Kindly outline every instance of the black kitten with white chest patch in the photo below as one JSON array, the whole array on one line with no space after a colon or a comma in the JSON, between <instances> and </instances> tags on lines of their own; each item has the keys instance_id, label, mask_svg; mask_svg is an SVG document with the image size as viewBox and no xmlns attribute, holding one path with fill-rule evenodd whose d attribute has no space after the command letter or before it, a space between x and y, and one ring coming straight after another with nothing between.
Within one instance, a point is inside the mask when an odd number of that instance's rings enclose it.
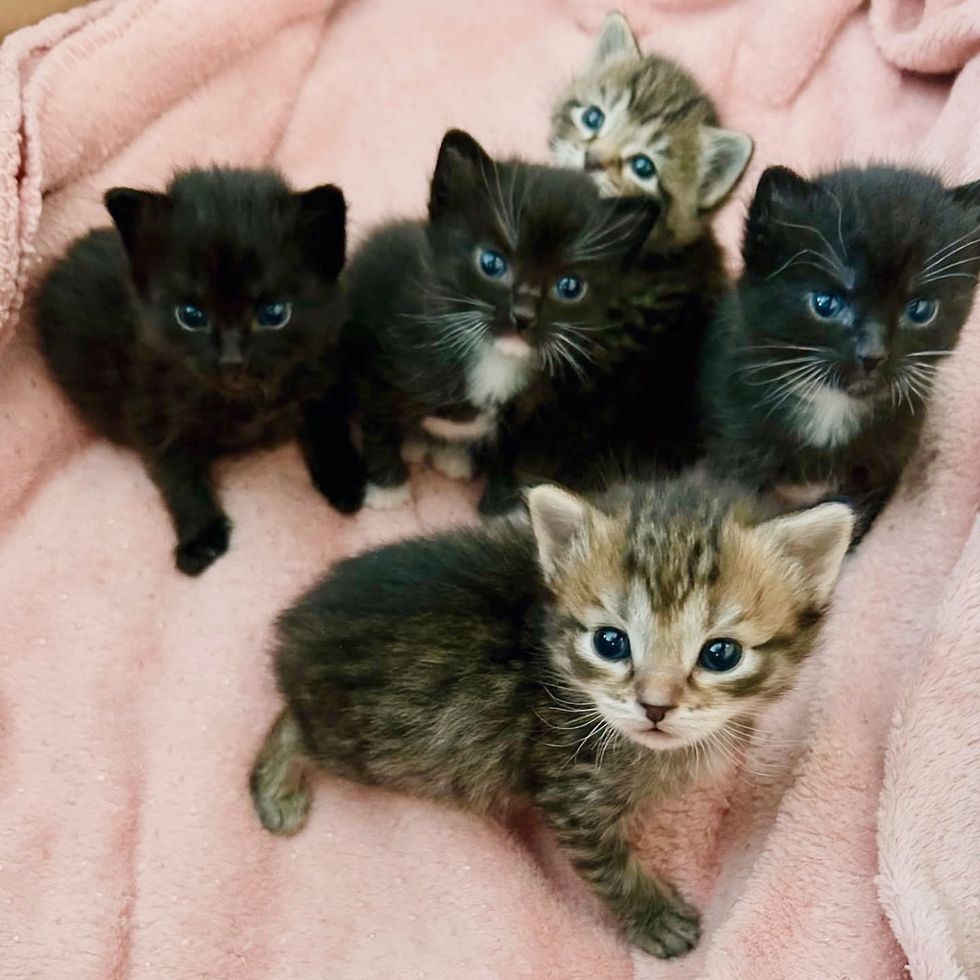
<instances>
[{"instance_id":1,"label":"black kitten with white chest patch","mask_svg":"<svg viewBox=\"0 0 980 980\"><path fill-rule=\"evenodd\" d=\"M585 372L597 346L620 270L628 254L642 246L660 209L652 199L603 200L585 173L508 161L494 162L468 133L449 131L442 142L431 186L428 222L402 222L378 229L353 257L348 273L350 316L343 335L358 377L369 505L391 507L408 499L406 459L430 455L435 466L452 477L468 477L477 463L489 479L480 508L485 512L501 510L516 499L513 465L515 435L524 417L547 396L548 379L564 372Z\"/></svg>"},{"instance_id":2,"label":"black kitten with white chest patch","mask_svg":"<svg viewBox=\"0 0 980 980\"><path fill-rule=\"evenodd\" d=\"M336 385L342 305L336 281L345 259L345 200L340 190L330 185L293 193L275 172L217 169L189 171L176 177L164 193L116 187L104 199L116 227L97 229L77 241L42 283L37 310L41 347L54 377L89 424L103 436L137 449L166 502L177 533L176 564L186 574L199 574L228 548L230 525L212 490L211 465L216 456L276 443L299 433L314 484L342 511L359 507L364 481L347 427L346 400Z\"/></svg>"},{"instance_id":3,"label":"black kitten with white chest patch","mask_svg":"<svg viewBox=\"0 0 980 980\"><path fill-rule=\"evenodd\" d=\"M762 175L747 221L744 245L745 271L709 334L701 383L711 466L721 472L738 475L779 493L792 504L840 491L865 501L869 519L887 499L914 450L940 361L954 348L971 306L980 263L980 182L949 189L928 173L896 168L843 169L809 181L784 168L771 167Z\"/></svg>"}]
</instances>

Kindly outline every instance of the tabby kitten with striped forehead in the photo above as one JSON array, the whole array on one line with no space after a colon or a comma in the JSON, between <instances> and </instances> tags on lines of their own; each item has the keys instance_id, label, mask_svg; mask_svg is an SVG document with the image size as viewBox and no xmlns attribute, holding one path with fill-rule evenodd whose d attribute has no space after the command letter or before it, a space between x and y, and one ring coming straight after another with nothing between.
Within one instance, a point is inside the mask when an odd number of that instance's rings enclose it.
<instances>
[{"instance_id":1,"label":"tabby kitten with striped forehead","mask_svg":"<svg viewBox=\"0 0 980 980\"><path fill-rule=\"evenodd\" d=\"M753 142L745 133L721 128L714 104L691 75L673 61L654 54L643 55L625 17L614 11L606 16L592 59L586 69L572 81L553 109L550 142L553 159L560 165L586 169L604 196L651 195L659 201L664 215L651 235L650 247L661 248L687 245L705 233L711 216L738 182L752 154Z\"/></svg>"},{"instance_id":2,"label":"tabby kitten with striped forehead","mask_svg":"<svg viewBox=\"0 0 980 980\"><path fill-rule=\"evenodd\" d=\"M252 769L251 790L260 821L273 833L292 834L306 822L312 769L500 816L529 798L538 806L580 875L609 908L631 942L657 957L681 956L699 937L699 913L633 854L626 828L638 806L673 793L707 766L722 763L751 733L760 709L791 687L811 647L849 542L853 518L849 507L834 502L788 516L769 518L735 488L686 478L659 485L627 484L595 503L548 484L527 492L530 521L520 518L398 543L344 561L277 621L276 674L286 704Z\"/></svg>"}]
</instances>

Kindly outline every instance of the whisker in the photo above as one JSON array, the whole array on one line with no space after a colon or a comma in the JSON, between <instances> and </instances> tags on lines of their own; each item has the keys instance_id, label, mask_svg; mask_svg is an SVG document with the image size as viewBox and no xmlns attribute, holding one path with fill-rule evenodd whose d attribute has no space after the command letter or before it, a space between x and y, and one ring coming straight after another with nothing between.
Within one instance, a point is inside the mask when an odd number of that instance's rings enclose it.
<instances>
[{"instance_id":1,"label":"whisker","mask_svg":"<svg viewBox=\"0 0 980 980\"><path fill-rule=\"evenodd\" d=\"M980 238L975 239L964 244L960 245L963 240L969 236L977 232L979 225L972 228L949 244L938 249L925 259L922 272L926 272L932 267L940 263L953 254L972 245L980 243Z\"/></svg>"},{"instance_id":2,"label":"whisker","mask_svg":"<svg viewBox=\"0 0 980 980\"><path fill-rule=\"evenodd\" d=\"M819 229L814 226L795 223L778 220L777 223L786 227L809 231L815 233L826 246L830 254L820 253L815 253L830 261L832 258L835 268L841 272L845 271L844 270L843 262L829 241Z\"/></svg>"}]
</instances>

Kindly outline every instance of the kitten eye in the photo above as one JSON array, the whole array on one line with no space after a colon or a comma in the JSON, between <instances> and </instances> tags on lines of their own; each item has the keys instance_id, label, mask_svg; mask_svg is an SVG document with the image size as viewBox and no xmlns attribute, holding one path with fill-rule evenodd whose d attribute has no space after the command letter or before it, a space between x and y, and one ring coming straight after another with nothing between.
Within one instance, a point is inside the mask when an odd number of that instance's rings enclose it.
<instances>
[{"instance_id":1,"label":"kitten eye","mask_svg":"<svg viewBox=\"0 0 980 980\"><path fill-rule=\"evenodd\" d=\"M808 296L809 306L814 315L821 319L832 319L840 316L847 306L846 301L837 294L821 292L810 292Z\"/></svg>"},{"instance_id":2,"label":"kitten eye","mask_svg":"<svg viewBox=\"0 0 980 980\"><path fill-rule=\"evenodd\" d=\"M557 298L566 302L575 302L583 298L587 290L587 284L576 276L572 275L566 275L558 279L554 287L554 292Z\"/></svg>"},{"instance_id":3,"label":"kitten eye","mask_svg":"<svg viewBox=\"0 0 980 980\"><path fill-rule=\"evenodd\" d=\"M581 120L582 124L589 130L593 132L597 132L603 124L605 119L605 114L597 105L591 105L582 113Z\"/></svg>"},{"instance_id":4,"label":"kitten eye","mask_svg":"<svg viewBox=\"0 0 980 980\"><path fill-rule=\"evenodd\" d=\"M630 161L630 167L633 173L641 179L647 180L653 177L656 173L656 166L649 156L643 154L639 154L632 157Z\"/></svg>"},{"instance_id":5,"label":"kitten eye","mask_svg":"<svg viewBox=\"0 0 980 980\"><path fill-rule=\"evenodd\" d=\"M498 279L504 276L508 269L508 264L505 258L497 251L490 249L481 249L478 254L478 266L482 274L488 278L493 279Z\"/></svg>"},{"instance_id":6,"label":"kitten eye","mask_svg":"<svg viewBox=\"0 0 980 980\"><path fill-rule=\"evenodd\" d=\"M726 638L711 640L703 646L699 654L698 663L703 669L715 672L726 672L731 670L742 660L742 647L736 641Z\"/></svg>"},{"instance_id":7,"label":"kitten eye","mask_svg":"<svg viewBox=\"0 0 980 980\"><path fill-rule=\"evenodd\" d=\"M908 322L916 326L925 326L932 322L938 313L939 304L936 300L917 298L910 301L906 306L904 316Z\"/></svg>"},{"instance_id":8,"label":"kitten eye","mask_svg":"<svg viewBox=\"0 0 980 980\"><path fill-rule=\"evenodd\" d=\"M203 309L193 304L185 303L176 305L174 313L175 319L182 328L189 331L200 331L206 329L209 325L209 319L207 314Z\"/></svg>"},{"instance_id":9,"label":"kitten eye","mask_svg":"<svg viewBox=\"0 0 980 980\"><path fill-rule=\"evenodd\" d=\"M283 328L291 317L291 304L282 302L272 302L259 305L256 310L255 323L260 329L275 330Z\"/></svg>"},{"instance_id":10,"label":"kitten eye","mask_svg":"<svg viewBox=\"0 0 980 980\"><path fill-rule=\"evenodd\" d=\"M613 661L621 661L630 657L631 653L630 642L628 636L624 631L614 628L600 628L593 633L593 646L597 654L605 659Z\"/></svg>"}]
</instances>

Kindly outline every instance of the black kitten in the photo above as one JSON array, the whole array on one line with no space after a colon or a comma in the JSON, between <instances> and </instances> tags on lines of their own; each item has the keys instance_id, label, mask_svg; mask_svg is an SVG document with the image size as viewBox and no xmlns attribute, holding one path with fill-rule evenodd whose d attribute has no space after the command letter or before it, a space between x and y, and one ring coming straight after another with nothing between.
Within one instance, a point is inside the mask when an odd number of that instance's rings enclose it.
<instances>
[{"instance_id":1,"label":"black kitten","mask_svg":"<svg viewBox=\"0 0 980 980\"><path fill-rule=\"evenodd\" d=\"M701 383L711 467L747 479L795 504L840 491L865 504L868 523L888 498L915 447L938 365L954 346L971 306L980 263L980 182L947 190L930 174L895 168L845 169L808 181L783 167L771 167L762 176L748 216L744 244L745 271L710 331Z\"/></svg>"},{"instance_id":2,"label":"black kitten","mask_svg":"<svg viewBox=\"0 0 980 980\"><path fill-rule=\"evenodd\" d=\"M90 425L110 439L137 448L169 509L177 532L176 564L186 574L199 574L227 549L230 524L214 495L210 471L215 456L281 441L299 432L314 483L342 511L358 508L364 485L358 458L350 443L344 395L335 384L342 306L336 280L345 258L345 202L340 189L327 185L296 194L274 172L213 169L189 171L176 177L165 194L117 187L104 196L116 228L97 229L77 241L42 283L37 310L41 346L52 373Z\"/></svg>"},{"instance_id":3,"label":"black kitten","mask_svg":"<svg viewBox=\"0 0 980 980\"><path fill-rule=\"evenodd\" d=\"M474 461L486 471L488 478L481 511L497 512L516 502L513 463L517 434L530 411L547 397L548 380L564 372L583 373L601 345L601 332L624 260L646 240L660 207L647 198L603 200L585 173L508 161L495 163L469 134L451 130L443 140L431 185L428 222L402 222L375 231L352 259L348 272L350 315L344 334L360 383L364 457L369 482L368 501L372 506L393 506L408 499L406 459L431 454L435 467L457 478L471 475Z\"/></svg>"}]
</instances>

